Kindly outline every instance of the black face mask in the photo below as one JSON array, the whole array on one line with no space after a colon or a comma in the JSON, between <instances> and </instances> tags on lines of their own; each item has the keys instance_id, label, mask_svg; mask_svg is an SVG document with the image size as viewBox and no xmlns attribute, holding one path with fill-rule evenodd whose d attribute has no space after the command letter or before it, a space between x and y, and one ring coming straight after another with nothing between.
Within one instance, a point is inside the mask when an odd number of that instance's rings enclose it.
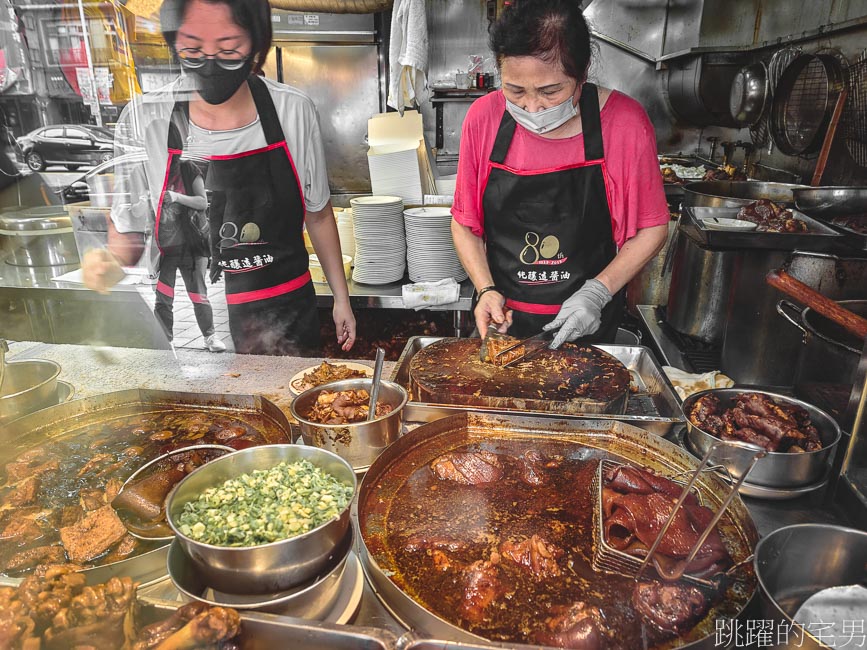
<instances>
[{"instance_id":1,"label":"black face mask","mask_svg":"<svg viewBox=\"0 0 867 650\"><path fill-rule=\"evenodd\" d=\"M252 59L246 60L241 68L234 70L225 70L213 59L208 59L201 68L190 70L199 80L197 90L200 96L208 103L214 105L222 104L234 95L237 90L248 78L252 69Z\"/></svg>"}]
</instances>

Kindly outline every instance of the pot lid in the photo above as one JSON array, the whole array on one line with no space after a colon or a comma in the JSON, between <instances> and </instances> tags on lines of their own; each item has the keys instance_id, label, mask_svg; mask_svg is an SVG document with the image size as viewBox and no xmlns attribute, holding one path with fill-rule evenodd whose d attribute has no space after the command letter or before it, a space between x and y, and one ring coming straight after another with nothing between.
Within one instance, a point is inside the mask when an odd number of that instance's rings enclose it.
<instances>
[{"instance_id":1,"label":"pot lid","mask_svg":"<svg viewBox=\"0 0 867 650\"><path fill-rule=\"evenodd\" d=\"M19 212L0 214L0 234L9 234L13 235L21 233L33 234L35 232L56 233L60 231L67 232L71 231L72 225L71 219L63 206L45 206L37 208L26 209Z\"/></svg>"}]
</instances>

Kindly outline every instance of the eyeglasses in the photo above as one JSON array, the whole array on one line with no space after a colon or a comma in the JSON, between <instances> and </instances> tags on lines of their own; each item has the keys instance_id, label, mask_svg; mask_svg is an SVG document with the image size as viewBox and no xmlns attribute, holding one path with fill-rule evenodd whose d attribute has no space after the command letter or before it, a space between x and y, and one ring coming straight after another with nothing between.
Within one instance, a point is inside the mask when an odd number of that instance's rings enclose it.
<instances>
[{"instance_id":1,"label":"eyeglasses","mask_svg":"<svg viewBox=\"0 0 867 650\"><path fill-rule=\"evenodd\" d=\"M226 70L237 70L243 67L250 57L236 50L221 50L214 54L205 54L198 48L184 48L177 51L180 62L183 66L189 69L197 69L202 67L208 59L214 59L218 66Z\"/></svg>"}]
</instances>

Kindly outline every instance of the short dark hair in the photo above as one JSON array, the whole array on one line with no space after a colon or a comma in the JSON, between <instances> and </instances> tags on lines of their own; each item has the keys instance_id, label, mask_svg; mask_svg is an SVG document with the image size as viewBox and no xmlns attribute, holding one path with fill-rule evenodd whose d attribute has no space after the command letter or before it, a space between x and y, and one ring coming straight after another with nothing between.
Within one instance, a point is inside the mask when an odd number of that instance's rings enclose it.
<instances>
[{"instance_id":1,"label":"short dark hair","mask_svg":"<svg viewBox=\"0 0 867 650\"><path fill-rule=\"evenodd\" d=\"M581 0L514 0L490 30L490 46L499 67L505 57L530 56L551 62L558 62L567 75L579 81L584 79L591 60L591 45L589 28L581 10Z\"/></svg>"},{"instance_id":2,"label":"short dark hair","mask_svg":"<svg viewBox=\"0 0 867 650\"><path fill-rule=\"evenodd\" d=\"M268 0L202 0L211 4L224 4L228 6L236 24L249 33L252 45L251 53L254 58L253 73L257 75L261 70L272 45L272 31L271 10ZM178 30L183 21L186 10L192 0L164 0L160 10L160 19L163 36L173 53Z\"/></svg>"}]
</instances>

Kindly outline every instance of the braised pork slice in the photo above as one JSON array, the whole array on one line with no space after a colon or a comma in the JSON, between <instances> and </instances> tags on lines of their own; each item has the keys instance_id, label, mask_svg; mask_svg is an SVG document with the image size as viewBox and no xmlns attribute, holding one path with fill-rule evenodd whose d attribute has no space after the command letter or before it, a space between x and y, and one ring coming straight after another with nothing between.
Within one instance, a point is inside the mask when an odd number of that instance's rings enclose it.
<instances>
[{"instance_id":1,"label":"braised pork slice","mask_svg":"<svg viewBox=\"0 0 867 650\"><path fill-rule=\"evenodd\" d=\"M696 587L680 583L664 583L655 581L637 583L633 592L632 601L637 611L652 624L663 630L677 632L691 627L693 623L702 617L707 610L708 603L703 593Z\"/></svg>"},{"instance_id":2,"label":"braised pork slice","mask_svg":"<svg viewBox=\"0 0 867 650\"><path fill-rule=\"evenodd\" d=\"M535 449L531 449L518 456L516 460L519 470L519 476L521 481L531 486L536 486L548 484L549 479L549 474L546 470L558 467L562 464L562 458L547 458L543 456Z\"/></svg>"},{"instance_id":3,"label":"braised pork slice","mask_svg":"<svg viewBox=\"0 0 867 650\"><path fill-rule=\"evenodd\" d=\"M90 561L106 552L126 535L127 531L124 525L110 505L106 505L98 509L88 513L82 519L71 526L60 529L60 537L70 561L81 563Z\"/></svg>"},{"instance_id":4,"label":"braised pork slice","mask_svg":"<svg viewBox=\"0 0 867 650\"><path fill-rule=\"evenodd\" d=\"M539 579L554 577L561 575L561 570L557 561L564 555L564 551L538 535L533 536L519 543L514 542L510 539L500 543L499 550L502 555L508 558L527 570Z\"/></svg>"},{"instance_id":5,"label":"braised pork slice","mask_svg":"<svg viewBox=\"0 0 867 650\"><path fill-rule=\"evenodd\" d=\"M53 564L63 562L66 560L63 547L56 545L47 545L27 549L14 554L6 561L3 567L3 571L7 573L14 574L22 572L43 564Z\"/></svg>"},{"instance_id":6,"label":"braised pork slice","mask_svg":"<svg viewBox=\"0 0 867 650\"><path fill-rule=\"evenodd\" d=\"M488 451L480 451L476 452L453 452L447 453L431 461L431 468L437 477L442 480L448 480L467 485L476 485L495 482L499 480L503 474L502 464L498 455Z\"/></svg>"},{"instance_id":7,"label":"braised pork slice","mask_svg":"<svg viewBox=\"0 0 867 650\"><path fill-rule=\"evenodd\" d=\"M489 605L507 592L508 588L500 577L498 567L491 561L479 560L466 568L463 574L465 582L463 597L460 607L461 617L472 623L479 623L485 619L485 611Z\"/></svg>"},{"instance_id":8,"label":"braised pork slice","mask_svg":"<svg viewBox=\"0 0 867 650\"><path fill-rule=\"evenodd\" d=\"M544 627L532 635L532 641L543 645L580 650L598 650L604 647L602 630L604 621L604 616L598 608L590 606L583 602L577 602L570 606L560 606L552 608L553 615L545 621Z\"/></svg>"}]
</instances>

